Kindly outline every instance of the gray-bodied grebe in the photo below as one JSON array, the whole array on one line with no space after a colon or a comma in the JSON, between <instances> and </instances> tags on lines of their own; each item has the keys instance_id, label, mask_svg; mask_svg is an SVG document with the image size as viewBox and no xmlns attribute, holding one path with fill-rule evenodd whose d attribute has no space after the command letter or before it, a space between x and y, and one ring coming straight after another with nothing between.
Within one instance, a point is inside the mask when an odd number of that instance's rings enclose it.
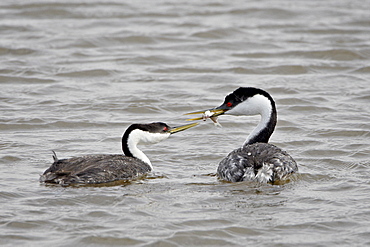
<instances>
[{"instance_id":1,"label":"gray-bodied grebe","mask_svg":"<svg viewBox=\"0 0 370 247\"><path fill-rule=\"evenodd\" d=\"M210 110L190 113L187 114L198 114L203 113L203 117L199 118L187 119L190 120L197 120L211 118L218 125L217 117L223 114L234 115L261 115L261 119L258 125L250 134L242 146L228 154L220 163L217 171L218 175L221 179L233 182L244 181L273 182L286 179L288 175L298 171L297 165L294 159L286 152L274 145L267 143L275 128L277 121L277 113L275 103L272 97L265 91L261 89L249 87L240 87L232 93L226 96L223 105Z\"/></svg>"},{"instance_id":2,"label":"gray-bodied grebe","mask_svg":"<svg viewBox=\"0 0 370 247\"><path fill-rule=\"evenodd\" d=\"M153 168L149 158L136 146L141 143L146 144L153 143L157 143L166 139L172 134L195 126L195 124L190 124L172 128L166 124L161 122L146 124L132 124L125 132L122 138L122 149L125 155L119 154L104 154L88 155L80 157L75 157L67 159L58 159L55 153L53 154L54 162L40 177L41 182L61 184L61 185L80 184L94 184L111 182L119 180L127 180L136 178L150 172Z\"/></svg>"}]
</instances>

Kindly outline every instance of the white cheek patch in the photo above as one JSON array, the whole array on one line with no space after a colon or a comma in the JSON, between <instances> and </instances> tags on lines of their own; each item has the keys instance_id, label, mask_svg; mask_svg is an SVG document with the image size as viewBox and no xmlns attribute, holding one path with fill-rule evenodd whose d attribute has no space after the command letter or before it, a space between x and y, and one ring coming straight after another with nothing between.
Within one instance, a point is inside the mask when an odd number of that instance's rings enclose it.
<instances>
[{"instance_id":1,"label":"white cheek patch","mask_svg":"<svg viewBox=\"0 0 370 247\"><path fill-rule=\"evenodd\" d=\"M138 144L152 144L160 142L166 139L170 136L170 133L152 133L144 131L138 129L134 129L130 134L130 139L134 140L132 141Z\"/></svg>"},{"instance_id":2,"label":"white cheek patch","mask_svg":"<svg viewBox=\"0 0 370 247\"><path fill-rule=\"evenodd\" d=\"M250 115L248 116L263 114L265 110L266 111L269 112L272 110L270 101L265 96L261 95L258 94L242 102L236 106L225 113L225 114L234 115Z\"/></svg>"},{"instance_id":3,"label":"white cheek patch","mask_svg":"<svg viewBox=\"0 0 370 247\"><path fill-rule=\"evenodd\" d=\"M144 138L143 137L139 143L146 144L152 144L160 142L169 138L170 134L171 133L146 133L146 136Z\"/></svg>"}]
</instances>

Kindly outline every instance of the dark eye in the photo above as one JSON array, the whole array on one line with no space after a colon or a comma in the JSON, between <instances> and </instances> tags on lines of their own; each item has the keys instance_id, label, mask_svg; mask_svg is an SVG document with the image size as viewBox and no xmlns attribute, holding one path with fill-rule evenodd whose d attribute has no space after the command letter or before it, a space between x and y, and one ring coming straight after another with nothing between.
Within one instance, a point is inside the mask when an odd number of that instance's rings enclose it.
<instances>
[{"instance_id":1,"label":"dark eye","mask_svg":"<svg viewBox=\"0 0 370 247\"><path fill-rule=\"evenodd\" d=\"M229 101L226 105L229 107L231 107L233 104L230 102Z\"/></svg>"}]
</instances>

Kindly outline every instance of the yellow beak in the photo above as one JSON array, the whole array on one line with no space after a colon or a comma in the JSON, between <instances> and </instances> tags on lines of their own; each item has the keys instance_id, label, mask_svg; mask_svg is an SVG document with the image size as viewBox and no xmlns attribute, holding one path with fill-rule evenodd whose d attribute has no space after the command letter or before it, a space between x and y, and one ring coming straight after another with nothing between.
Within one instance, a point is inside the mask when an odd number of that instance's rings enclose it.
<instances>
[{"instance_id":1,"label":"yellow beak","mask_svg":"<svg viewBox=\"0 0 370 247\"><path fill-rule=\"evenodd\" d=\"M188 129L193 127L199 124L197 123L191 123L193 124L188 124L175 127L171 128L169 131L170 134L172 134Z\"/></svg>"},{"instance_id":2,"label":"yellow beak","mask_svg":"<svg viewBox=\"0 0 370 247\"><path fill-rule=\"evenodd\" d=\"M207 117L216 117L225 113L228 110L220 109L212 109L210 110L206 110L194 112L183 114L185 115L202 114L204 115L201 117L194 118L188 119L186 119L186 121L190 121L201 120L205 119L204 116L205 112L209 111L210 113L214 113L211 115Z\"/></svg>"}]
</instances>

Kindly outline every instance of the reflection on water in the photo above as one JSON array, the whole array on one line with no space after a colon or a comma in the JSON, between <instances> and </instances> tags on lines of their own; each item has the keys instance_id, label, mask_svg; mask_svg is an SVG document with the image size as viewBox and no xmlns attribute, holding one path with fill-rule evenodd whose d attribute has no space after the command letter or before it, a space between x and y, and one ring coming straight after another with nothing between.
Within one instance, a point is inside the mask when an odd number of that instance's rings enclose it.
<instances>
[{"instance_id":1,"label":"reflection on water","mask_svg":"<svg viewBox=\"0 0 370 247\"><path fill-rule=\"evenodd\" d=\"M1 245L55 245L59 246L82 245L183 246L308 245L365 245L369 243L369 133L369 99L370 17L362 1L289 2L279 1L234 1L230 2L198 1L177 1L133 2L101 1L64 3L49 1L1 1L0 82L1 135L0 144L0 197ZM278 125L270 141L289 152L298 162L300 173L288 183L278 185L247 183L226 183L218 180L215 174L218 162L232 150L238 147L258 122L259 117L219 117L223 128L216 128L209 122L175 136L165 142L141 148L151 160L155 170L142 180L99 186L72 186L68 188L39 184L39 176L52 162L51 150L55 150L60 158L96 153L121 153L121 135L130 124L163 121L171 125L184 124L184 113L219 105L225 96L240 86L253 86L265 89L275 98L278 109Z\"/></svg>"}]
</instances>

